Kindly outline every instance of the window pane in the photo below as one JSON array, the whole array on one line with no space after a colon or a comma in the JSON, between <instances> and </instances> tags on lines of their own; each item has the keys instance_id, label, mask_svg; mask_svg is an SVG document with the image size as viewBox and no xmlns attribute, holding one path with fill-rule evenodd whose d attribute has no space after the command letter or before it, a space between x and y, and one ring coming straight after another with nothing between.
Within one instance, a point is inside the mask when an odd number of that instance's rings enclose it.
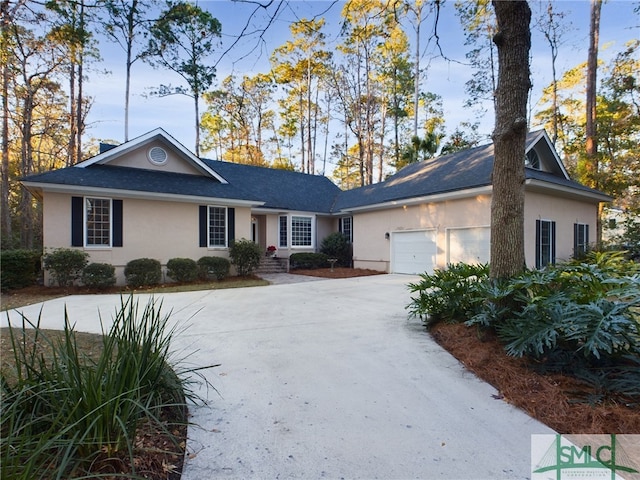
<instances>
[{"instance_id":1,"label":"window pane","mask_svg":"<svg viewBox=\"0 0 640 480\"><path fill-rule=\"evenodd\" d=\"M554 262L553 255L553 246L552 223L554 222L548 221L540 221L540 239L539 252L540 250L539 266L543 267Z\"/></svg>"},{"instance_id":2,"label":"window pane","mask_svg":"<svg viewBox=\"0 0 640 480\"><path fill-rule=\"evenodd\" d=\"M85 198L86 216L86 246L111 246L111 200L107 199Z\"/></svg>"},{"instance_id":3,"label":"window pane","mask_svg":"<svg viewBox=\"0 0 640 480\"><path fill-rule=\"evenodd\" d=\"M579 257L587 253L588 247L588 224L575 224L575 229L574 229L576 237L574 240L574 242L576 249L574 253L574 257Z\"/></svg>"},{"instance_id":4,"label":"window pane","mask_svg":"<svg viewBox=\"0 0 640 480\"><path fill-rule=\"evenodd\" d=\"M291 238L292 246L312 246L312 228L311 217L307 217L293 216L292 218L291 231Z\"/></svg>"},{"instance_id":5,"label":"window pane","mask_svg":"<svg viewBox=\"0 0 640 480\"><path fill-rule=\"evenodd\" d=\"M209 247L226 247L226 207L217 207L209 206Z\"/></svg>"},{"instance_id":6,"label":"window pane","mask_svg":"<svg viewBox=\"0 0 640 480\"><path fill-rule=\"evenodd\" d=\"M288 246L287 237L287 224L288 216L279 216L279 247L285 248Z\"/></svg>"},{"instance_id":7,"label":"window pane","mask_svg":"<svg viewBox=\"0 0 640 480\"><path fill-rule=\"evenodd\" d=\"M351 242L353 241L352 232L352 218L350 217L343 217L340 222L341 226L341 233L347 237L350 243Z\"/></svg>"}]
</instances>

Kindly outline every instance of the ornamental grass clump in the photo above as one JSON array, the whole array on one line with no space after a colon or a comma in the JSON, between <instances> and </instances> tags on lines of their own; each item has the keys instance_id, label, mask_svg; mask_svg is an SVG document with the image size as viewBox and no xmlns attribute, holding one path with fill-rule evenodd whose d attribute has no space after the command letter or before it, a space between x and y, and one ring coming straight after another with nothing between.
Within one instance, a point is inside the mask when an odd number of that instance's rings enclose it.
<instances>
[{"instance_id":1,"label":"ornamental grass clump","mask_svg":"<svg viewBox=\"0 0 640 480\"><path fill-rule=\"evenodd\" d=\"M121 303L109 331L104 333L99 354L92 356L79 348L74 328L65 312L64 332L58 340L50 340L40 328L40 318L34 324L22 315L22 325L10 330L14 369L3 369L0 377L2 392L2 411L0 449L3 477L15 479L93 477L89 472L116 459L129 465L128 479L136 476L136 466L133 460L137 431L142 423L151 424L155 430L173 438L172 424L161 416L168 408L182 415L173 424L186 422L186 398L197 399L189 387L188 375L197 370L183 368L177 372L170 366L170 345L176 327L170 325L169 316L161 313L161 303L152 300L141 310L131 297Z\"/></svg>"}]
</instances>

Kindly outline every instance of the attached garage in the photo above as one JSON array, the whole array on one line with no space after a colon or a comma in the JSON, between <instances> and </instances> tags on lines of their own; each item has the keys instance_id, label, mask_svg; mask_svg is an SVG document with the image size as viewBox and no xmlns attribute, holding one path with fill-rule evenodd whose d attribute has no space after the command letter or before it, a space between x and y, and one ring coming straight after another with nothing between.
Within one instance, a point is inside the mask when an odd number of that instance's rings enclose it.
<instances>
[{"instance_id":1,"label":"attached garage","mask_svg":"<svg viewBox=\"0 0 640 480\"><path fill-rule=\"evenodd\" d=\"M421 230L419 231L411 231L393 232L391 235L391 269L392 273L410 274L417 274L427 272L433 272L436 265L436 256L437 252L436 241L436 230Z\"/></svg>"},{"instance_id":2,"label":"attached garage","mask_svg":"<svg viewBox=\"0 0 640 480\"><path fill-rule=\"evenodd\" d=\"M490 226L484 227L449 228L446 232L447 242L447 264L454 264L462 262L469 264L475 264L488 263L490 259Z\"/></svg>"}]
</instances>

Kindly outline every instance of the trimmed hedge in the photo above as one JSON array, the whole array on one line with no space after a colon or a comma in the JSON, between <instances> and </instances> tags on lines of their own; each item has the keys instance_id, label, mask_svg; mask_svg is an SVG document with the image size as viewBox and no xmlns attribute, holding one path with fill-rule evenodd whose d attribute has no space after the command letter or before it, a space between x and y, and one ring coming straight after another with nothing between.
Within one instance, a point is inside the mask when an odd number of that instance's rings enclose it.
<instances>
[{"instance_id":1,"label":"trimmed hedge","mask_svg":"<svg viewBox=\"0 0 640 480\"><path fill-rule=\"evenodd\" d=\"M209 279L222 280L229 275L230 269L230 261L226 258L211 256L206 256L199 259L197 262L200 279Z\"/></svg>"},{"instance_id":2,"label":"trimmed hedge","mask_svg":"<svg viewBox=\"0 0 640 480\"><path fill-rule=\"evenodd\" d=\"M26 287L35 284L38 275L41 269L41 265L40 261L42 252L34 250L17 249L15 250L5 250L0 252L1 286L2 291Z\"/></svg>"},{"instance_id":3,"label":"trimmed hedge","mask_svg":"<svg viewBox=\"0 0 640 480\"><path fill-rule=\"evenodd\" d=\"M81 250L76 249L58 248L49 253L45 253L43 259L43 263L45 270L49 270L52 277L60 287L65 287L72 286L76 280L80 278L84 269L88 265L89 254Z\"/></svg>"},{"instance_id":4,"label":"trimmed hedge","mask_svg":"<svg viewBox=\"0 0 640 480\"><path fill-rule=\"evenodd\" d=\"M198 278L198 267L195 261L189 258L172 258L167 263L167 275L175 281L178 282L192 282Z\"/></svg>"},{"instance_id":5,"label":"trimmed hedge","mask_svg":"<svg viewBox=\"0 0 640 480\"><path fill-rule=\"evenodd\" d=\"M323 253L295 253L290 255L289 260L291 269L313 269L324 268L328 266L328 256Z\"/></svg>"},{"instance_id":6,"label":"trimmed hedge","mask_svg":"<svg viewBox=\"0 0 640 480\"><path fill-rule=\"evenodd\" d=\"M84 285L94 288L106 288L115 285L116 281L115 272L115 267L106 263L90 263L83 271L81 280Z\"/></svg>"},{"instance_id":7,"label":"trimmed hedge","mask_svg":"<svg viewBox=\"0 0 640 480\"><path fill-rule=\"evenodd\" d=\"M333 232L322 240L320 251L328 256L328 258L333 258L337 259L337 265L344 267L351 267L352 263L352 251L351 244L347 236L339 232Z\"/></svg>"},{"instance_id":8,"label":"trimmed hedge","mask_svg":"<svg viewBox=\"0 0 640 480\"><path fill-rule=\"evenodd\" d=\"M240 239L232 243L230 247L229 254L231 259L231 263L235 265L238 276L250 276L259 265L263 254L259 245L247 239Z\"/></svg>"},{"instance_id":9,"label":"trimmed hedge","mask_svg":"<svg viewBox=\"0 0 640 480\"><path fill-rule=\"evenodd\" d=\"M160 283L162 276L161 264L158 260L147 258L142 258L138 259L132 260L126 264L124 271L127 285L129 285L135 288L145 286L156 285Z\"/></svg>"}]
</instances>

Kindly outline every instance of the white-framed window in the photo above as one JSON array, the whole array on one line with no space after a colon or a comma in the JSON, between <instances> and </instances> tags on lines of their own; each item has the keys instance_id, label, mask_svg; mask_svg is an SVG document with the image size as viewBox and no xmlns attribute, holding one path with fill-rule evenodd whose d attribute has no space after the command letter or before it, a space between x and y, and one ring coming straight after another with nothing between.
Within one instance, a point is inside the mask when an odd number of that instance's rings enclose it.
<instances>
[{"instance_id":1,"label":"white-framed window","mask_svg":"<svg viewBox=\"0 0 640 480\"><path fill-rule=\"evenodd\" d=\"M352 217L343 217L339 219L339 232L346 236L349 242L353 243Z\"/></svg>"},{"instance_id":2,"label":"white-framed window","mask_svg":"<svg viewBox=\"0 0 640 480\"><path fill-rule=\"evenodd\" d=\"M536 268L542 268L549 264L554 264L556 259L555 256L556 250L555 246L556 242L556 221L538 219L536 222Z\"/></svg>"},{"instance_id":3,"label":"white-framed window","mask_svg":"<svg viewBox=\"0 0 640 480\"><path fill-rule=\"evenodd\" d=\"M280 248L285 248L290 247L295 248L308 247L313 248L315 244L315 216L289 214L291 215L283 215L279 216L279 236L278 240Z\"/></svg>"},{"instance_id":4,"label":"white-framed window","mask_svg":"<svg viewBox=\"0 0 640 480\"><path fill-rule=\"evenodd\" d=\"M291 247L313 247L313 217L308 216L291 215Z\"/></svg>"},{"instance_id":5,"label":"white-framed window","mask_svg":"<svg viewBox=\"0 0 640 480\"><path fill-rule=\"evenodd\" d=\"M288 248L288 216L282 214L279 218L279 247L284 248Z\"/></svg>"},{"instance_id":6,"label":"white-framed window","mask_svg":"<svg viewBox=\"0 0 640 480\"><path fill-rule=\"evenodd\" d=\"M84 202L84 242L86 247L112 247L112 200L109 198L85 197Z\"/></svg>"},{"instance_id":7,"label":"white-framed window","mask_svg":"<svg viewBox=\"0 0 640 480\"><path fill-rule=\"evenodd\" d=\"M227 208L219 206L208 206L208 247L227 247Z\"/></svg>"},{"instance_id":8,"label":"white-framed window","mask_svg":"<svg viewBox=\"0 0 640 480\"><path fill-rule=\"evenodd\" d=\"M574 226L574 258L581 258L587 253L589 244L589 224L575 223Z\"/></svg>"}]
</instances>

